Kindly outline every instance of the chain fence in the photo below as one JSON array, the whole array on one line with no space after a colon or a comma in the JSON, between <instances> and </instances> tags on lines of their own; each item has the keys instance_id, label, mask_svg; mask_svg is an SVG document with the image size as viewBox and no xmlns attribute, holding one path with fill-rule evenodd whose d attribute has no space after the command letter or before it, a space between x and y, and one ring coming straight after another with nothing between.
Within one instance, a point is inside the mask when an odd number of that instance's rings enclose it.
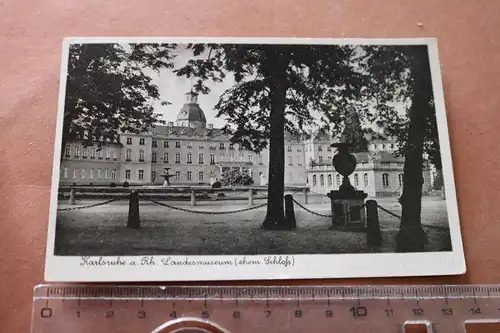
<instances>
[{"instance_id":1,"label":"chain fence","mask_svg":"<svg viewBox=\"0 0 500 333\"><path fill-rule=\"evenodd\" d=\"M121 199L128 198L128 196L119 196L121 197L116 197L106 201L92 204L82 206L74 207L62 208L58 208L57 211L70 211L84 209L89 208L96 207L108 204L112 202L117 201Z\"/></svg>"},{"instance_id":2,"label":"chain fence","mask_svg":"<svg viewBox=\"0 0 500 333\"><path fill-rule=\"evenodd\" d=\"M442 226L438 226L422 223L421 222L421 226L424 228L436 230L445 232L449 232L449 227ZM400 220L401 222L402 217L383 207L377 204L377 207L388 214Z\"/></svg>"},{"instance_id":3,"label":"chain fence","mask_svg":"<svg viewBox=\"0 0 500 333\"><path fill-rule=\"evenodd\" d=\"M191 213L199 214L214 215L231 214L244 212L260 208L267 206L267 203L265 203L255 206L242 209L227 211L209 211L193 210L185 208L175 206L164 203L161 202L153 199L148 199L148 200L157 205L166 207L172 209L186 212Z\"/></svg>"},{"instance_id":4,"label":"chain fence","mask_svg":"<svg viewBox=\"0 0 500 333\"><path fill-rule=\"evenodd\" d=\"M295 203L300 207L306 211L314 215L316 215L322 217L332 218L332 215L323 214L315 212L309 209L297 201L298 200L293 199L294 203Z\"/></svg>"}]
</instances>

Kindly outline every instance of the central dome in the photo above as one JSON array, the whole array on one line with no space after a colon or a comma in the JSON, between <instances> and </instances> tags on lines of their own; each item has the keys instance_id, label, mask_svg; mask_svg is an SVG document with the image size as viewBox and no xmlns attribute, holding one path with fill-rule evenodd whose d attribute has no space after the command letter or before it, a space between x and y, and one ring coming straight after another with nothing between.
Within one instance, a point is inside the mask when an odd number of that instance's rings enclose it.
<instances>
[{"instance_id":1,"label":"central dome","mask_svg":"<svg viewBox=\"0 0 500 333\"><path fill-rule=\"evenodd\" d=\"M199 128L197 127L206 128L206 119L205 115L203 111L200 107L197 99L198 95L192 91L185 94L186 96L185 102L183 106L177 116L176 121L178 126Z\"/></svg>"}]
</instances>

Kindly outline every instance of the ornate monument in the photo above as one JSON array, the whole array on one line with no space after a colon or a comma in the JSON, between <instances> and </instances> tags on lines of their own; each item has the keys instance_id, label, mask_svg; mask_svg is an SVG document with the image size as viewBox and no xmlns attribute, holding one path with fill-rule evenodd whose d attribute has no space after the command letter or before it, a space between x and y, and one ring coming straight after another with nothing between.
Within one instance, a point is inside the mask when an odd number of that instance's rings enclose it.
<instances>
[{"instance_id":1,"label":"ornate monument","mask_svg":"<svg viewBox=\"0 0 500 333\"><path fill-rule=\"evenodd\" d=\"M355 189L350 182L349 177L355 170L357 162L355 156L349 152L350 143L346 142L340 142L330 145L338 149L337 153L334 157L332 163L336 171L343 176L342 183L338 190L333 190L327 195L331 199L332 215L332 228L342 227L351 229L366 228L366 216L365 209L362 207L367 194L362 191Z\"/></svg>"}]
</instances>

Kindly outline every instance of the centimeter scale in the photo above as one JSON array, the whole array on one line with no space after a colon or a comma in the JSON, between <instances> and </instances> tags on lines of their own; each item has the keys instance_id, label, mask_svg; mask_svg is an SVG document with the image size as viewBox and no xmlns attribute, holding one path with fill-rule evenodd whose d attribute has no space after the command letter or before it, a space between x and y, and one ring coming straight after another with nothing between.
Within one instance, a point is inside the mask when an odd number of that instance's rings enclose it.
<instances>
[{"instance_id":1,"label":"centimeter scale","mask_svg":"<svg viewBox=\"0 0 500 333\"><path fill-rule=\"evenodd\" d=\"M81 332L128 332L199 333L294 332L389 333L421 333L425 332L444 333L466 332L481 333L500 332L500 286L397 286L309 287L168 287L142 286L99 286L43 285L36 287L34 293L32 327L32 333Z\"/></svg>"}]
</instances>

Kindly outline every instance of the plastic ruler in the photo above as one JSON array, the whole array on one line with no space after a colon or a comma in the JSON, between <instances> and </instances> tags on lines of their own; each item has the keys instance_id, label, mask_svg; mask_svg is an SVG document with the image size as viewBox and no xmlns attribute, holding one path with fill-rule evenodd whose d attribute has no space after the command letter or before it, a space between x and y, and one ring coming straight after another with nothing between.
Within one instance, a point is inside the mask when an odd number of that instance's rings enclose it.
<instances>
[{"instance_id":1,"label":"plastic ruler","mask_svg":"<svg viewBox=\"0 0 500 333\"><path fill-rule=\"evenodd\" d=\"M41 333L71 332L76 333L125 332L216 333L229 332L278 332L379 333L424 332L445 333L466 332L481 333L500 332L500 286L468 286L464 285L434 286L345 286L245 287L213 287L101 286L44 285L35 287L33 305L32 332Z\"/></svg>"}]
</instances>

